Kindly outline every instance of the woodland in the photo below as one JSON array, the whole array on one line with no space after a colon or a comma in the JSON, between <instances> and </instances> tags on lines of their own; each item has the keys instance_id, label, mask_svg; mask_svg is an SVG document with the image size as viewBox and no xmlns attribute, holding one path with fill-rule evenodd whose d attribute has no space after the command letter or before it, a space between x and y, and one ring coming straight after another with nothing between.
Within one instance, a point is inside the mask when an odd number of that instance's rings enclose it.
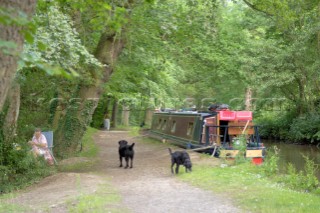
<instances>
[{"instance_id":1,"label":"woodland","mask_svg":"<svg viewBox=\"0 0 320 213\"><path fill-rule=\"evenodd\" d=\"M200 110L206 110L211 103L224 103L236 110L251 109L254 113L255 122L262 126L261 133L263 137L318 145L320 138L320 49L320 0L314 0L47 0L0 0L0 179L1 183L12 182L27 173L33 172L42 176L43 170L29 168L37 167L28 154L26 143L32 136L35 128L54 131L54 154L61 159L70 156L82 149L81 140L88 126L102 129L104 119L109 117L113 128L120 127L150 125L150 116L154 110L162 108L179 109L195 107ZM16 146L23 147L25 151L17 152Z\"/></svg>"}]
</instances>

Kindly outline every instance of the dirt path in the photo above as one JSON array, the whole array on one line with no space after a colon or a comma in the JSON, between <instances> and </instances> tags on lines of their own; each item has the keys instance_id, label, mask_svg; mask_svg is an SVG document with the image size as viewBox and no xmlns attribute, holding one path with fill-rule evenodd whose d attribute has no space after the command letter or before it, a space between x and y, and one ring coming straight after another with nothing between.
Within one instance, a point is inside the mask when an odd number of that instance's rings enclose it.
<instances>
[{"instance_id":1,"label":"dirt path","mask_svg":"<svg viewBox=\"0 0 320 213\"><path fill-rule=\"evenodd\" d=\"M195 212L207 213L218 212L240 212L228 199L215 195L208 191L203 190L180 181L170 173L170 160L167 148L168 146L164 144L151 144L142 142L137 138L130 138L126 132L116 131L99 131L95 136L95 140L100 148L99 161L98 165L89 172L79 173L60 173L45 179L39 183L29 188L24 192L20 193L17 197L8 200L12 203L27 206L31 212L68 212L66 202L69 201L69 205L81 194L91 194L99 190L99 186L106 184L110 184L121 194L122 202L118 205L130 212L145 213L151 212L153 213L186 212L190 213ZM118 149L118 141L121 139L127 139L130 143L135 142L135 152L134 169L129 169L119 168ZM191 159L195 165L201 161L198 154L192 153Z\"/></svg>"}]
</instances>

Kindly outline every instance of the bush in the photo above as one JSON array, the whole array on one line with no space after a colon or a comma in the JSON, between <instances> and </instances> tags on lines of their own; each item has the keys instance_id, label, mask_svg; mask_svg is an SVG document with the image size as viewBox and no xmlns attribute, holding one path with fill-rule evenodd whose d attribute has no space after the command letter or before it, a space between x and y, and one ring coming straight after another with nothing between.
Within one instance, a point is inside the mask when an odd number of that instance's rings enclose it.
<instances>
[{"instance_id":1,"label":"bush","mask_svg":"<svg viewBox=\"0 0 320 213\"><path fill-rule=\"evenodd\" d=\"M291 126L290 125L289 135L291 136L288 138L296 142L300 142L309 141L312 143L317 141L318 143L320 140L320 114L316 113L309 113L307 114L299 117L293 120Z\"/></svg>"},{"instance_id":2,"label":"bush","mask_svg":"<svg viewBox=\"0 0 320 213\"><path fill-rule=\"evenodd\" d=\"M279 170L278 166L279 162L279 156L280 150L275 146L274 145L273 150L268 150L268 153L264 162L262 165L262 170L264 174L268 177L270 177L277 174Z\"/></svg>"},{"instance_id":3,"label":"bush","mask_svg":"<svg viewBox=\"0 0 320 213\"><path fill-rule=\"evenodd\" d=\"M317 190L319 186L319 182L315 174L316 174L317 168L314 162L315 161L310 160L307 156L303 156L305 160L306 164L304 170L305 171L300 171L298 172L294 166L290 163L288 164L287 171L287 175L285 175L283 181L286 185L295 190L305 191L308 192Z\"/></svg>"},{"instance_id":4,"label":"bush","mask_svg":"<svg viewBox=\"0 0 320 213\"><path fill-rule=\"evenodd\" d=\"M281 112L282 113L274 112L269 112L261 115L255 120L256 123L262 127L259 130L260 136L263 138L270 138L284 140L288 138L289 136L290 125L291 125L294 118L295 118L295 114L290 112L285 113Z\"/></svg>"},{"instance_id":5,"label":"bush","mask_svg":"<svg viewBox=\"0 0 320 213\"><path fill-rule=\"evenodd\" d=\"M21 139L23 142L18 143L18 138L13 142L4 142L0 140L0 154L1 152L0 161L0 193L6 193L17 189L27 185L40 178L51 174L52 169L47 166L47 164L43 158L35 158L30 151L30 147L27 146L24 140Z\"/></svg>"}]
</instances>

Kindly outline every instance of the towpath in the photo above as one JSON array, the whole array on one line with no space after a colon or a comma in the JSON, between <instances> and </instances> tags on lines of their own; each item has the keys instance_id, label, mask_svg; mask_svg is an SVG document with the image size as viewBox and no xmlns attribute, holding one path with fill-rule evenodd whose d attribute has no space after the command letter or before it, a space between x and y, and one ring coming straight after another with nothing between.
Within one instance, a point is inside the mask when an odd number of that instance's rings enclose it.
<instances>
[{"instance_id":1,"label":"towpath","mask_svg":"<svg viewBox=\"0 0 320 213\"><path fill-rule=\"evenodd\" d=\"M129 136L127 132L123 131L99 131L94 135L94 139L99 147L100 150L96 165L87 171L63 173L59 173L46 178L38 183L20 193L16 196L9 197L6 201L17 205L17 208L12 210L12 212L19 211L19 207L29 208L28 212L69 212L70 206L76 206L80 196L87 195L94 195L99 190L101 194L101 186L106 185L111 186L113 192L120 195L122 201L106 209L102 209L101 212L165 213L191 213L196 212L207 213L219 212L224 213L231 212L229 213L242 212L227 198L219 196L181 181L170 173L170 158L167 144L143 142L139 137L134 138ZM129 169L119 168L118 147L118 141L122 139L127 139L130 143L135 142L135 150L134 169ZM191 153L191 160L195 166L201 164L206 163L213 164L217 163L214 159L204 160L196 153ZM87 159L79 158L78 160L84 161ZM89 208L83 212L91 212ZM182 167L180 172L184 172Z\"/></svg>"}]
</instances>

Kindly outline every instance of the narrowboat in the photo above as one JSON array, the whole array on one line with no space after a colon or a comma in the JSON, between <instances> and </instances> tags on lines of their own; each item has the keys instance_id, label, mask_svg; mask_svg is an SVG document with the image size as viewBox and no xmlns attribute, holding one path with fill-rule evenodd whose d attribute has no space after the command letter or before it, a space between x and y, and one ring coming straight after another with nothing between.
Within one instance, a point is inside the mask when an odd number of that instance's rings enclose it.
<instances>
[{"instance_id":1,"label":"narrowboat","mask_svg":"<svg viewBox=\"0 0 320 213\"><path fill-rule=\"evenodd\" d=\"M211 154L217 157L221 157L231 159L236 157L239 151L238 144L245 139L245 158L251 158L253 163L258 164L262 164L265 154L265 148L263 144L260 140L259 131L259 126L253 124L252 117L252 111L233 111L226 108L215 108L214 110L206 112L182 111L157 112L153 114L153 118L150 133L154 136L164 141L168 141L183 148L198 150Z\"/></svg>"}]
</instances>

